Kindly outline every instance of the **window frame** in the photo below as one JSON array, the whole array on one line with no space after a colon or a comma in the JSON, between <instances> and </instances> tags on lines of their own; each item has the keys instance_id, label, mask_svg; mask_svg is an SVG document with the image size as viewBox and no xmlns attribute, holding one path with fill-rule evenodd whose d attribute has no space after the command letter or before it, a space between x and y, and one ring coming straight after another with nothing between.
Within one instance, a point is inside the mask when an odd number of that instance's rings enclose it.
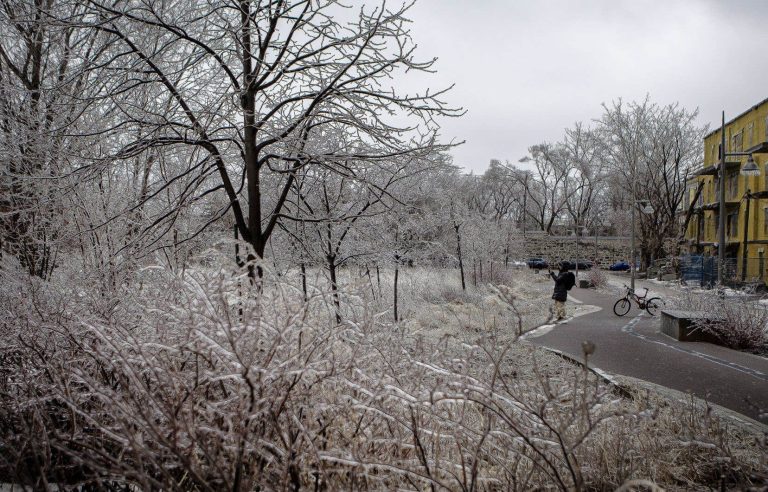
<instances>
[{"instance_id":1,"label":"window frame","mask_svg":"<svg viewBox=\"0 0 768 492\"><path fill-rule=\"evenodd\" d=\"M743 151L743 141L744 133L743 129L731 135L731 149L735 152L739 152Z\"/></svg>"},{"instance_id":2,"label":"window frame","mask_svg":"<svg viewBox=\"0 0 768 492\"><path fill-rule=\"evenodd\" d=\"M738 197L738 179L739 175L736 171L731 173L728 173L726 179L727 197L732 199Z\"/></svg>"},{"instance_id":3,"label":"window frame","mask_svg":"<svg viewBox=\"0 0 768 492\"><path fill-rule=\"evenodd\" d=\"M738 212L732 212L727 215L726 226L726 237L736 238L738 234L738 217L739 213Z\"/></svg>"},{"instance_id":4,"label":"window frame","mask_svg":"<svg viewBox=\"0 0 768 492\"><path fill-rule=\"evenodd\" d=\"M764 235L768 235L768 206L764 207L763 208L763 233Z\"/></svg>"}]
</instances>

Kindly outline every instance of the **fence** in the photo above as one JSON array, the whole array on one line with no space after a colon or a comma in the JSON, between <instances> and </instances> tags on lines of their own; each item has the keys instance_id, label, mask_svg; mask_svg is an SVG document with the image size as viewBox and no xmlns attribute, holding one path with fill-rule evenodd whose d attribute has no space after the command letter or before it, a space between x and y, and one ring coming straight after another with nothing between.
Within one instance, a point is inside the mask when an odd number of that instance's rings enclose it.
<instances>
[{"instance_id":1,"label":"fence","mask_svg":"<svg viewBox=\"0 0 768 492\"><path fill-rule=\"evenodd\" d=\"M682 284L686 285L697 284L703 287L711 288L717 281L717 266L718 262L716 257L706 256L684 256L680 258L679 267L679 277Z\"/></svg>"},{"instance_id":2,"label":"fence","mask_svg":"<svg viewBox=\"0 0 768 492\"><path fill-rule=\"evenodd\" d=\"M758 283L765 283L768 279L768 262L764 256L758 257L747 257L744 262L740 257L735 273L734 271L734 282L744 282L753 284Z\"/></svg>"},{"instance_id":3,"label":"fence","mask_svg":"<svg viewBox=\"0 0 768 492\"><path fill-rule=\"evenodd\" d=\"M723 269L723 281L726 285L741 286L745 284L764 284L768 278L768 264L764 256L755 258L749 257L745 259L739 258L725 258ZM718 271L718 258L713 256L705 256L692 255L679 257L675 272L683 284L691 284L709 288L713 287L717 283Z\"/></svg>"}]
</instances>

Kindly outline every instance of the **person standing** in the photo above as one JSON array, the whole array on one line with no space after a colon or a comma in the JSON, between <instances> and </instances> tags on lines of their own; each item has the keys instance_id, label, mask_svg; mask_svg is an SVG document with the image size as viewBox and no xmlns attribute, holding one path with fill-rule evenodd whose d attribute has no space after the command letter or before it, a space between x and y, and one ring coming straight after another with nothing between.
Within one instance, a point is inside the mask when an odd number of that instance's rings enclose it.
<instances>
[{"instance_id":1,"label":"person standing","mask_svg":"<svg viewBox=\"0 0 768 492\"><path fill-rule=\"evenodd\" d=\"M576 283L575 275L570 270L570 264L564 261L560 263L560 269L556 276L550 269L549 273L555 283L554 290L552 297L554 301L554 314L557 321L564 319L566 315L565 303L567 299L567 293Z\"/></svg>"}]
</instances>

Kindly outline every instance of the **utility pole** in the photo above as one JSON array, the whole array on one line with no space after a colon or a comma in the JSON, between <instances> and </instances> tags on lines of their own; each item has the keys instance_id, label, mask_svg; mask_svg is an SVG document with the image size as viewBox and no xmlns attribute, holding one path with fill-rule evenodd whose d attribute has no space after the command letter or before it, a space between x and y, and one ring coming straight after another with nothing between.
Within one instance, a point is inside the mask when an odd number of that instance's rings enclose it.
<instances>
[{"instance_id":1,"label":"utility pole","mask_svg":"<svg viewBox=\"0 0 768 492\"><path fill-rule=\"evenodd\" d=\"M725 127L725 117L723 110L722 115L720 154L719 179L719 206L718 229L718 254L717 281L718 285L722 287L724 275L725 251L726 242L725 227L725 168L726 150Z\"/></svg>"}]
</instances>

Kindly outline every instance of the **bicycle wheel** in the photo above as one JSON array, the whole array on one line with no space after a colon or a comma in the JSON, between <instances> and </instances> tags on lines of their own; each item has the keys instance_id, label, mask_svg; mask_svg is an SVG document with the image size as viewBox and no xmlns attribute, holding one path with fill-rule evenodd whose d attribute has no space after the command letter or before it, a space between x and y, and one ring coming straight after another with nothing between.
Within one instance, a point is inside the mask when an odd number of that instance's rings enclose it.
<instances>
[{"instance_id":1,"label":"bicycle wheel","mask_svg":"<svg viewBox=\"0 0 768 492\"><path fill-rule=\"evenodd\" d=\"M655 297L646 301L645 310L652 316L656 315L658 312L664 305L663 301L659 297Z\"/></svg>"},{"instance_id":2,"label":"bicycle wheel","mask_svg":"<svg viewBox=\"0 0 768 492\"><path fill-rule=\"evenodd\" d=\"M622 316L626 315L629 311L631 306L631 302L626 298L622 298L617 301L614 305L613 309L614 313L618 316Z\"/></svg>"}]
</instances>

